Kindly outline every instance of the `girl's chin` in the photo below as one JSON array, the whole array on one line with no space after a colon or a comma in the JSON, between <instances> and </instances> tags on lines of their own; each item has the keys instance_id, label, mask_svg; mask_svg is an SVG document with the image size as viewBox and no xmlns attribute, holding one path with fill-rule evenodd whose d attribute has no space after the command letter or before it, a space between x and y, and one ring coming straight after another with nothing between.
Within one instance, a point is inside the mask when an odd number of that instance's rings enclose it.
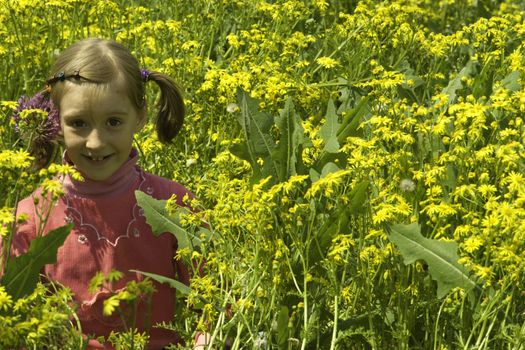
<instances>
[{"instance_id":1,"label":"girl's chin","mask_svg":"<svg viewBox=\"0 0 525 350\"><path fill-rule=\"evenodd\" d=\"M78 170L86 177L91 180L98 181L102 181L106 180L112 176L123 164L117 164L114 154L112 156L105 158L102 160L94 160L90 158L85 157L82 159L81 166L77 166Z\"/></svg>"}]
</instances>

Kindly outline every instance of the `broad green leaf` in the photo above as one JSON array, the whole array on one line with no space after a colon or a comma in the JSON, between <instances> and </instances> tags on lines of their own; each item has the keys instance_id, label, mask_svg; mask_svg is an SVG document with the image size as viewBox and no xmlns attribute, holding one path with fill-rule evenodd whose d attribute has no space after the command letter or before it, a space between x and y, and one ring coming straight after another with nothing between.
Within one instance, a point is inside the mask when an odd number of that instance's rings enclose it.
<instances>
[{"instance_id":1,"label":"broad green leaf","mask_svg":"<svg viewBox=\"0 0 525 350\"><path fill-rule=\"evenodd\" d=\"M366 196L369 185L369 181L362 181L355 186L352 190L349 195L350 201L348 207L349 212L352 214L356 214L364 210L365 204Z\"/></svg>"},{"instance_id":2,"label":"broad green leaf","mask_svg":"<svg viewBox=\"0 0 525 350\"><path fill-rule=\"evenodd\" d=\"M274 123L274 118L269 114L259 110L259 101L253 98L245 91L240 91L239 104L241 111L240 115L238 119L249 142L250 148L254 156L269 156L275 146L274 140L270 137L270 130Z\"/></svg>"},{"instance_id":3,"label":"broad green leaf","mask_svg":"<svg viewBox=\"0 0 525 350\"><path fill-rule=\"evenodd\" d=\"M239 88L237 98L241 112L237 118L244 134L245 142L231 147L230 151L238 157L247 161L251 164L253 172L251 180L253 183L264 178L271 177L271 183L284 181L291 176L297 174L298 170L305 171L301 156L303 146L307 140L304 135L300 116L296 113L291 97L287 101L279 116L275 117L259 110L259 101L250 97L248 93ZM275 142L272 134L276 126L279 131L279 141Z\"/></svg>"},{"instance_id":4,"label":"broad green leaf","mask_svg":"<svg viewBox=\"0 0 525 350\"><path fill-rule=\"evenodd\" d=\"M347 230L350 220L352 216L360 213L365 207L365 201L369 183L368 181L362 181L355 186L349 194L350 202L348 205L341 205L336 209L316 232L310 245L308 253L308 261L312 266L323 260L325 257L333 239L339 232Z\"/></svg>"},{"instance_id":5,"label":"broad green leaf","mask_svg":"<svg viewBox=\"0 0 525 350\"><path fill-rule=\"evenodd\" d=\"M181 295L187 295L191 292L191 288L188 286L174 279L169 278L161 275L145 272L137 270L130 270L130 272L134 272L139 273L156 281L160 283L164 283L175 289L181 293Z\"/></svg>"},{"instance_id":6,"label":"broad green leaf","mask_svg":"<svg viewBox=\"0 0 525 350\"><path fill-rule=\"evenodd\" d=\"M56 263L56 257L58 249L63 245L72 228L71 223L51 231L44 236L38 237L31 241L29 249L25 254L11 258L4 274L1 280L1 284L5 287L6 291L16 300L32 293L38 282L41 271L45 265Z\"/></svg>"},{"instance_id":7,"label":"broad green leaf","mask_svg":"<svg viewBox=\"0 0 525 350\"><path fill-rule=\"evenodd\" d=\"M320 178L320 174L319 172L314 169L316 168L310 167L309 170L310 180L312 183L319 180Z\"/></svg>"},{"instance_id":8,"label":"broad green leaf","mask_svg":"<svg viewBox=\"0 0 525 350\"><path fill-rule=\"evenodd\" d=\"M430 239L423 237L420 232L420 227L416 222L408 225L400 224L395 224L390 227L390 239L399 249L404 259L404 264L410 264L420 259L424 260L428 265L430 276L437 281L438 287L437 294L438 298L443 298L453 287L460 287L468 291L477 286L476 282L471 279L465 266L458 263L457 247L457 243Z\"/></svg>"},{"instance_id":9,"label":"broad green leaf","mask_svg":"<svg viewBox=\"0 0 525 350\"><path fill-rule=\"evenodd\" d=\"M289 320L289 311L287 306L281 306L281 308L278 316L277 325L277 341L278 349L287 349L288 347L289 330L288 326Z\"/></svg>"},{"instance_id":10,"label":"broad green leaf","mask_svg":"<svg viewBox=\"0 0 525 350\"><path fill-rule=\"evenodd\" d=\"M264 178L261 171L261 168L257 162L257 158L253 158L248 146L246 142L243 143L232 145L229 149L230 152L237 157L250 163L252 170L252 182L255 182L260 179Z\"/></svg>"},{"instance_id":11,"label":"broad green leaf","mask_svg":"<svg viewBox=\"0 0 525 350\"><path fill-rule=\"evenodd\" d=\"M473 61L469 61L461 71L457 75L457 76L450 81L446 88L443 89L442 93L448 95L447 106L455 102L456 98L456 91L462 89L463 87L462 79L466 77L472 76L476 71L476 67L477 63Z\"/></svg>"},{"instance_id":12,"label":"broad green leaf","mask_svg":"<svg viewBox=\"0 0 525 350\"><path fill-rule=\"evenodd\" d=\"M346 230L350 217L346 206L340 207L333 213L329 217L318 230L316 230L310 245L308 253L308 259L309 265L313 266L320 263L325 258L332 241L335 236L342 230Z\"/></svg>"},{"instance_id":13,"label":"broad green leaf","mask_svg":"<svg viewBox=\"0 0 525 350\"><path fill-rule=\"evenodd\" d=\"M288 98L285 104L285 108L281 111L280 116L276 118L276 124L280 132L280 139L271 155L278 167L278 180L283 181L296 174L296 164L300 158L298 157L301 145L304 139L304 131L302 127L300 117L296 114L293 102L291 98Z\"/></svg>"},{"instance_id":14,"label":"broad green leaf","mask_svg":"<svg viewBox=\"0 0 525 350\"><path fill-rule=\"evenodd\" d=\"M271 157L271 155L275 147L275 143L271 135L270 131L274 123L274 118L269 114L259 110L259 102L251 97L243 90L239 89L237 95L238 102L241 112L238 117L238 121L242 127L246 141L244 145L235 147L231 150L233 154L243 157L251 164L254 171L258 166L258 160L262 159L264 163L264 169L259 176L266 177L270 175L275 178L279 175L278 166ZM256 170L253 175L258 175ZM254 180L259 180L257 176Z\"/></svg>"},{"instance_id":15,"label":"broad green leaf","mask_svg":"<svg viewBox=\"0 0 525 350\"><path fill-rule=\"evenodd\" d=\"M329 153L337 153L340 147L337 136L337 133L341 124L339 123L338 118L333 100L330 99L327 106L327 110L325 116L325 122L319 131L319 135L324 142L324 147L323 151Z\"/></svg>"},{"instance_id":16,"label":"broad green leaf","mask_svg":"<svg viewBox=\"0 0 525 350\"><path fill-rule=\"evenodd\" d=\"M493 59L489 57L487 61L485 61L479 73L474 74L473 78L472 89L472 95L477 99L491 95L492 93L494 74L494 66Z\"/></svg>"},{"instance_id":17,"label":"broad green leaf","mask_svg":"<svg viewBox=\"0 0 525 350\"><path fill-rule=\"evenodd\" d=\"M502 86L506 88L508 90L512 92L513 92L517 91L521 89L520 79L520 75L519 71L513 71L507 75L501 82Z\"/></svg>"},{"instance_id":18,"label":"broad green leaf","mask_svg":"<svg viewBox=\"0 0 525 350\"><path fill-rule=\"evenodd\" d=\"M360 99L356 106L349 110L345 111L345 116L344 116L340 127L337 133L337 139L339 144L343 144L349 136L356 136L358 128L365 116L370 113L368 102L369 98L368 96Z\"/></svg>"},{"instance_id":19,"label":"broad green leaf","mask_svg":"<svg viewBox=\"0 0 525 350\"><path fill-rule=\"evenodd\" d=\"M322 170L321 173L320 178L324 178L325 177L329 174L341 170L339 166L332 162L329 162L324 165Z\"/></svg>"},{"instance_id":20,"label":"broad green leaf","mask_svg":"<svg viewBox=\"0 0 525 350\"><path fill-rule=\"evenodd\" d=\"M168 232L172 233L177 238L178 246L180 249L188 247L192 248L201 244L201 240L197 237L180 226L178 216L171 216L166 209L166 200L159 200L152 197L141 191L137 190L135 193L138 205L144 210L146 221L151 227L153 232L156 236ZM186 212L187 208L180 208L178 212Z\"/></svg>"}]
</instances>

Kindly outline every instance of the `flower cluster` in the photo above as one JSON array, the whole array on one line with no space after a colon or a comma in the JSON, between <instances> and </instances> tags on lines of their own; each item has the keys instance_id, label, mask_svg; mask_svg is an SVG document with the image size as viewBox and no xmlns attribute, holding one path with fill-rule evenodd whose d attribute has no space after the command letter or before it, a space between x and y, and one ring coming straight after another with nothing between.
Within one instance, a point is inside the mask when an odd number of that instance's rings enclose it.
<instances>
[{"instance_id":1,"label":"flower cluster","mask_svg":"<svg viewBox=\"0 0 525 350\"><path fill-rule=\"evenodd\" d=\"M12 116L12 120L16 131L30 144L37 148L44 147L48 144L56 139L60 131L60 124L59 113L49 98L43 93L38 93L31 97L23 96L17 101L18 105Z\"/></svg>"}]
</instances>

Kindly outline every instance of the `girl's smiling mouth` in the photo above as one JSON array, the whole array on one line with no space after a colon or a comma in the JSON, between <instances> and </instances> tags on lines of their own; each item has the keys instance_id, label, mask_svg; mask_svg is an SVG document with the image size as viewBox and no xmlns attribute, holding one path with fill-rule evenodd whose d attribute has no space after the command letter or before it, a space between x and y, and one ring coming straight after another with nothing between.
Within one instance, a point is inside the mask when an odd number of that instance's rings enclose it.
<instances>
[{"instance_id":1,"label":"girl's smiling mouth","mask_svg":"<svg viewBox=\"0 0 525 350\"><path fill-rule=\"evenodd\" d=\"M110 155L102 156L87 155L83 155L88 161L96 164L100 164L105 162L107 160L113 155L111 153Z\"/></svg>"}]
</instances>

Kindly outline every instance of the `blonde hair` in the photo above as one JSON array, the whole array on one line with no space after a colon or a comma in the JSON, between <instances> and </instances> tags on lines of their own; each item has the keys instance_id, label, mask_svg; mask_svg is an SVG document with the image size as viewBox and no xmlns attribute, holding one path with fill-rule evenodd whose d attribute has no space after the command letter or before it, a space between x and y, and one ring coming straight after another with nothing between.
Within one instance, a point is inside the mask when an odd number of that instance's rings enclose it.
<instances>
[{"instance_id":1,"label":"blonde hair","mask_svg":"<svg viewBox=\"0 0 525 350\"><path fill-rule=\"evenodd\" d=\"M160 97L157 105L158 111L155 120L156 130L159 140L164 143L169 143L179 132L183 123L185 112L185 107L180 87L168 76L159 72L150 72L146 81L142 76L138 61L125 46L112 40L108 40L96 38L89 38L77 42L66 49L58 56L50 74L55 77L62 73L66 79L74 78L82 83L91 83L103 86L115 81L123 83L126 88L130 100L138 110L145 107L145 82L154 81L160 87ZM65 91L60 79L51 79L51 98L55 106L60 106L60 101Z\"/></svg>"}]
</instances>

